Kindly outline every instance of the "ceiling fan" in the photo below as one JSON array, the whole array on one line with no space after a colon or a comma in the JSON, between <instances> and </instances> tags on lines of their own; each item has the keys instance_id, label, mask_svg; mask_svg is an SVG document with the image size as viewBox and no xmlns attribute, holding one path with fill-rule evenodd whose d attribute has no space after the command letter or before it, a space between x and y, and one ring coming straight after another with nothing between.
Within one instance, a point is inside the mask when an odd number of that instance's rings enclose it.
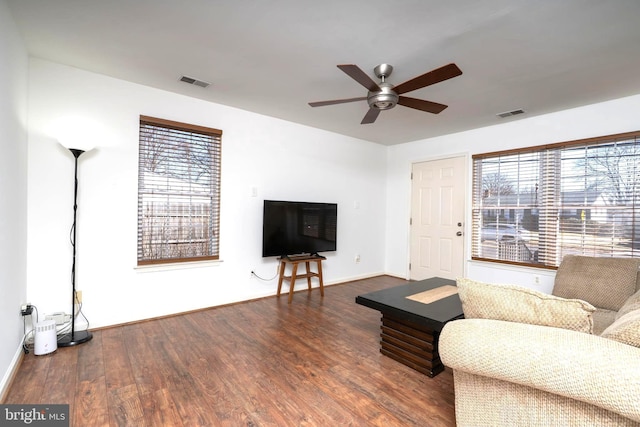
<instances>
[{"instance_id":1,"label":"ceiling fan","mask_svg":"<svg viewBox=\"0 0 640 427\"><path fill-rule=\"evenodd\" d=\"M369 124L375 122L380 112L393 108L398 104L430 113L437 114L444 110L448 106L442 104L420 99L412 98L399 95L412 91L459 76L463 73L455 64L451 63L416 77L396 86L384 81L392 74L393 68L390 64L381 64L374 68L374 73L382 82L376 83L363 71L357 66L352 64L338 65L336 66L368 90L367 96L354 98L314 102L309 103L310 107L315 107L366 100L369 105L369 109L360 124Z\"/></svg>"}]
</instances>

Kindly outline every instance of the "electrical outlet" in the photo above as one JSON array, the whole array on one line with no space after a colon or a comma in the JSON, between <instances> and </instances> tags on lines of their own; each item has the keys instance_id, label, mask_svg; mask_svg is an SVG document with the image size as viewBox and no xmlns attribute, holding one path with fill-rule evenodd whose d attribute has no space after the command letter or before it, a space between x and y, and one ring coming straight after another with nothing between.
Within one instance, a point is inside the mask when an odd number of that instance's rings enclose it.
<instances>
[{"instance_id":1,"label":"electrical outlet","mask_svg":"<svg viewBox=\"0 0 640 427\"><path fill-rule=\"evenodd\" d=\"M361 259L360 254L356 254L355 257L355 263L360 263Z\"/></svg>"},{"instance_id":2,"label":"electrical outlet","mask_svg":"<svg viewBox=\"0 0 640 427\"><path fill-rule=\"evenodd\" d=\"M22 316L24 316L31 315L33 311L33 307L30 303L26 303L21 306L21 312Z\"/></svg>"},{"instance_id":3,"label":"electrical outlet","mask_svg":"<svg viewBox=\"0 0 640 427\"><path fill-rule=\"evenodd\" d=\"M76 290L76 294L75 301L76 304L81 304L82 302L82 291L80 290Z\"/></svg>"},{"instance_id":4,"label":"electrical outlet","mask_svg":"<svg viewBox=\"0 0 640 427\"><path fill-rule=\"evenodd\" d=\"M534 284L539 285L540 283L540 277L539 275L535 275L533 276L534 282Z\"/></svg>"}]
</instances>

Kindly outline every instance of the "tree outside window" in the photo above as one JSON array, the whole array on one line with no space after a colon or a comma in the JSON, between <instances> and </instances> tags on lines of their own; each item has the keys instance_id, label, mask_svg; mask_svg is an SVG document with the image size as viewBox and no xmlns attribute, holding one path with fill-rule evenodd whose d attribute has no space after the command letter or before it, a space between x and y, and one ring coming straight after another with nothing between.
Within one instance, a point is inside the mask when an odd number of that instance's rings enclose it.
<instances>
[{"instance_id":1,"label":"tree outside window","mask_svg":"<svg viewBox=\"0 0 640 427\"><path fill-rule=\"evenodd\" d=\"M472 258L553 268L558 266L565 254L598 256L637 257L640 253L640 132L631 133L483 155L474 155L473 227Z\"/></svg>"},{"instance_id":2,"label":"tree outside window","mask_svg":"<svg viewBox=\"0 0 640 427\"><path fill-rule=\"evenodd\" d=\"M219 259L219 223L221 131L214 129L149 117L141 115L140 122L138 191L138 265Z\"/></svg>"}]
</instances>

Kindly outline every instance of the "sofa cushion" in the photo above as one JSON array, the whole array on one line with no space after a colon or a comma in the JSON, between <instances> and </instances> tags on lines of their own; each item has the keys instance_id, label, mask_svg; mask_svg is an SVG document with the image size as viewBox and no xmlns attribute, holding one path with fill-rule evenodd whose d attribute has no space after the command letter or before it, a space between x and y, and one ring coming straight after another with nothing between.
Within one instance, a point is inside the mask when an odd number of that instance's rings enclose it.
<instances>
[{"instance_id":1,"label":"sofa cushion","mask_svg":"<svg viewBox=\"0 0 640 427\"><path fill-rule=\"evenodd\" d=\"M635 310L640 309L640 290L633 295L629 298L627 300L622 307L617 313L616 318L617 319L630 312Z\"/></svg>"},{"instance_id":2,"label":"sofa cushion","mask_svg":"<svg viewBox=\"0 0 640 427\"><path fill-rule=\"evenodd\" d=\"M616 319L617 312L610 310L596 308L592 315L593 321L593 335L599 335L609 326L613 323Z\"/></svg>"},{"instance_id":3,"label":"sofa cushion","mask_svg":"<svg viewBox=\"0 0 640 427\"><path fill-rule=\"evenodd\" d=\"M640 347L640 309L630 311L619 318L611 325L602 332L601 337L612 339L623 343L637 347Z\"/></svg>"},{"instance_id":4,"label":"sofa cushion","mask_svg":"<svg viewBox=\"0 0 640 427\"><path fill-rule=\"evenodd\" d=\"M492 319L569 329L589 333L593 332L593 323L592 314L596 309L590 304L584 301L576 299L565 299L519 286L490 284L461 278L457 279L458 291L465 318L479 318Z\"/></svg>"},{"instance_id":5,"label":"sofa cushion","mask_svg":"<svg viewBox=\"0 0 640 427\"><path fill-rule=\"evenodd\" d=\"M635 293L637 276L640 265L640 259L633 258L592 257L572 255L565 255L556 273L554 287L552 294L560 297L572 299L582 299L599 308L618 311L629 297Z\"/></svg>"}]
</instances>

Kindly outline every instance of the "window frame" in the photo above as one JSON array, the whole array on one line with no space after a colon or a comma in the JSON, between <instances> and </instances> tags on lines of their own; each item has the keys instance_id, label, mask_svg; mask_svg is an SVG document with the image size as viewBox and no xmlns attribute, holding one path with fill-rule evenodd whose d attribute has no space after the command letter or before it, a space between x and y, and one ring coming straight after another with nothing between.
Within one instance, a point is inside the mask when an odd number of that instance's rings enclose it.
<instances>
[{"instance_id":1,"label":"window frame","mask_svg":"<svg viewBox=\"0 0 640 427\"><path fill-rule=\"evenodd\" d=\"M640 168L636 165L640 159L640 130L612 135L472 155L472 234L471 259L476 260L550 269L557 269L564 255L579 250L584 255L635 257L640 255L638 244L640 237ZM622 211L620 218L630 221L630 230L617 231L619 236L630 234L630 248L626 252L613 244L609 254L601 254L605 249L593 237L593 243L583 243L596 227L589 222L594 205L587 205L587 193L594 193L593 184L603 178L592 170L594 158L608 160L617 158L614 154L598 155L598 151L617 150L621 146L623 150L631 147L631 154L618 154L618 158L629 157L632 167L616 170L619 179L623 176L629 178L632 190L625 192L632 196L624 200L625 204L603 205L607 220L600 223L613 228L617 220L608 222L611 211L615 209ZM506 217L500 224L507 224L515 217L514 227L526 231L526 215L536 211L537 248L535 254L519 253L528 249L526 240L503 241L496 239L495 247L483 246L482 231L487 215L492 210L496 211L495 218ZM499 183L483 180L490 175L489 171L499 170L493 181L500 181L500 166L504 166L505 174L515 179L517 190L501 187ZM577 196L571 199L567 188L573 188L569 183L574 183L577 192L583 192L585 201L580 204ZM577 226L569 232L571 225L564 224L563 219L568 216L567 212L574 216L573 221L583 228L576 232ZM569 153L585 151L584 159L571 159ZM582 243L578 245L571 241L570 233L582 236ZM576 165L584 165L584 175L567 173L577 171ZM529 172L520 172L526 169L526 162L531 163ZM528 184L530 189L523 191L524 183ZM606 190L600 189L600 196L606 195ZM611 240L615 241L616 235L613 230ZM502 194L503 205L497 195ZM576 184L582 179L584 184ZM527 199L527 191L532 195Z\"/></svg>"},{"instance_id":2,"label":"window frame","mask_svg":"<svg viewBox=\"0 0 640 427\"><path fill-rule=\"evenodd\" d=\"M148 266L219 260L220 236L220 205L222 138L222 131L217 129L148 116L140 115L139 122L137 239L137 266ZM163 229L161 241L149 242L147 231L153 229L155 224L145 223L145 219L155 217L143 214L150 198L157 201L160 197L164 200L160 204L165 211L164 215L154 215L170 225ZM161 164L166 173L153 171L153 177L148 177L150 169L143 164L149 161L147 154L154 150L150 145L153 129L163 134L162 143L166 161ZM205 175L210 175L205 184L196 183L202 175L195 176L194 169L201 171L208 166L202 164L202 158L212 162ZM183 249L175 249L184 244L190 252L198 252L194 255L171 256L170 253L182 253ZM145 253L144 245L158 248L160 256L150 255L149 250ZM168 233L178 233L169 243ZM174 249L168 250L170 244L174 244ZM194 233L199 233L198 238L194 237ZM194 212L197 205L199 213ZM185 238L185 229L189 237ZM199 221L198 226L193 223Z\"/></svg>"}]
</instances>

